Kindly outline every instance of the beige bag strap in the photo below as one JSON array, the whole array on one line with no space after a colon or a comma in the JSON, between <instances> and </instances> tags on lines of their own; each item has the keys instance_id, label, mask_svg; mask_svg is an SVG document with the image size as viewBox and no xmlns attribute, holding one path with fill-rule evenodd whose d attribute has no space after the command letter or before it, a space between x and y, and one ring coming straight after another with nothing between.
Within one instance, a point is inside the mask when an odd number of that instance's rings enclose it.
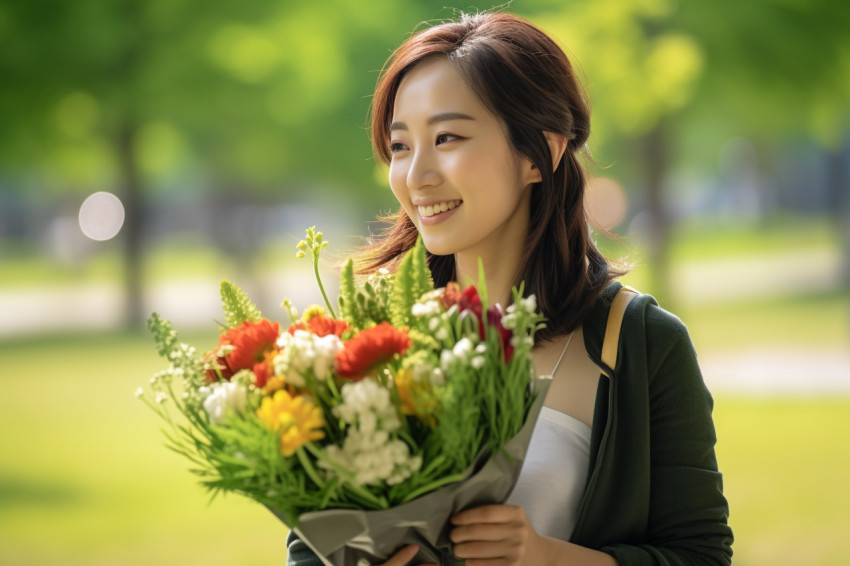
<instances>
[{"instance_id":1,"label":"beige bag strap","mask_svg":"<svg viewBox=\"0 0 850 566\"><path fill-rule=\"evenodd\" d=\"M601 355L601 361L613 371L616 366L620 332L624 315L626 308L633 298L637 296L637 291L632 288L624 285L617 293L613 301L608 318L603 343ZM603 369L603 374L610 378L611 377Z\"/></svg>"}]
</instances>

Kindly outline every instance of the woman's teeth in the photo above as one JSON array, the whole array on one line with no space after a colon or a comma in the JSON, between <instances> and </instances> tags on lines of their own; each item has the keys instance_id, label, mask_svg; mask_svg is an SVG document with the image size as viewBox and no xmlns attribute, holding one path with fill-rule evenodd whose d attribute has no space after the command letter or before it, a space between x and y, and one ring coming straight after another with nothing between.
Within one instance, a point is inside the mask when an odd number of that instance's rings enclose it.
<instances>
[{"instance_id":1,"label":"woman's teeth","mask_svg":"<svg viewBox=\"0 0 850 566\"><path fill-rule=\"evenodd\" d=\"M419 206L418 209L421 217L429 217L445 211L453 209L462 203L462 200L455 200L451 201L448 201L427 206Z\"/></svg>"}]
</instances>

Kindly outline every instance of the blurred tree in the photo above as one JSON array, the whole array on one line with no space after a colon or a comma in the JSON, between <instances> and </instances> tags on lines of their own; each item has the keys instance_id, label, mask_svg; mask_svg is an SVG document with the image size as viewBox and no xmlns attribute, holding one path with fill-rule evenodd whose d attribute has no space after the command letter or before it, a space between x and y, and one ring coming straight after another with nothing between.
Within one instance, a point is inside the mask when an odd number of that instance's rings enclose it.
<instances>
[{"instance_id":1,"label":"blurred tree","mask_svg":"<svg viewBox=\"0 0 850 566\"><path fill-rule=\"evenodd\" d=\"M374 202L384 189L376 185L365 126L370 94L380 66L392 48L409 33L409 21L436 17L444 4L424 1L404 6L390 0L335 0L332 6L291 1L236 3L219 0L84 0L67 4L34 0L0 4L0 76L4 82L0 95L0 169L8 187L35 201L71 193L81 198L97 190L113 190L123 200L127 216L120 236L124 246L128 324L138 326L143 315L140 298L144 216L150 192L226 194L251 192L290 198L307 187L338 186ZM237 227L218 239L230 243L245 231ZM244 256L245 246L230 246L235 256Z\"/></svg>"},{"instance_id":2,"label":"blurred tree","mask_svg":"<svg viewBox=\"0 0 850 566\"><path fill-rule=\"evenodd\" d=\"M650 260L656 279L653 291L666 296L670 213L665 208L664 180L674 163L688 163L712 172L717 166L718 147L732 137L745 137L762 147L796 136L812 137L827 148L838 145L850 126L850 47L845 30L850 29L850 12L841 0L799 2L782 0L683 2L671 0L581 0L554 4L535 19L576 54L586 73L594 110L595 142L621 158L620 171L637 176L650 219Z\"/></svg>"}]
</instances>

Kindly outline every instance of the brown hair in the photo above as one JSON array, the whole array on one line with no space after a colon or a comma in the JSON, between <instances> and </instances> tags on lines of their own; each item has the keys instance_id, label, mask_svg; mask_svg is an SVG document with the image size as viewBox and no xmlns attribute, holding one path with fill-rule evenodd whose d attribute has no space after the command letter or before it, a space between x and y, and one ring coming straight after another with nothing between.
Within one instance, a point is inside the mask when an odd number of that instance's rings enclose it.
<instances>
[{"instance_id":1,"label":"brown hair","mask_svg":"<svg viewBox=\"0 0 850 566\"><path fill-rule=\"evenodd\" d=\"M371 135L374 154L385 163L390 162L389 130L398 86L409 70L428 57L445 56L490 111L504 123L512 150L534 162L543 179L532 188L530 225L524 265L515 284L525 281L525 294L535 293L540 310L547 318L547 327L537 334L539 340L550 340L579 326L606 284L623 273L614 270L592 241L584 207L585 172L580 159L590 132L590 111L580 84L565 53L550 37L525 19L506 13L462 14L459 20L442 23L411 36L390 56L378 81L372 103ZM360 252L356 264L360 273L369 273L383 266L393 268L404 252L413 246L419 232L401 207L395 214L380 219L393 223L376 241ZM427 254L436 286L444 286L456 276L453 255L439 256ZM554 171L549 146L543 132L562 134L568 141L567 149Z\"/></svg>"}]
</instances>

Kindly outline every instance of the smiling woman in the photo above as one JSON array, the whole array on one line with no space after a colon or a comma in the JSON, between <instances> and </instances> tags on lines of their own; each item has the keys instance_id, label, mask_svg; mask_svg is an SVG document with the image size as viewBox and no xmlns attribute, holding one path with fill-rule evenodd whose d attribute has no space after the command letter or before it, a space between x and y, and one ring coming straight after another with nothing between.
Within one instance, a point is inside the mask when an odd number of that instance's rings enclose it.
<instances>
[{"instance_id":1,"label":"smiling woman","mask_svg":"<svg viewBox=\"0 0 850 566\"><path fill-rule=\"evenodd\" d=\"M389 166L389 184L400 205L386 233L360 254L360 273L396 268L400 257L422 236L435 286L475 281L481 261L491 303L511 304L513 287L524 285L525 301L535 301L546 318L546 328L536 333L531 357L537 372L553 378L535 427L524 466L508 502L462 508L447 525L456 558L475 564L554 564L662 566L694 564L729 565L733 535L727 523L728 510L714 453L715 435L711 414L712 399L703 382L687 330L677 318L659 308L653 297L623 290L614 280L624 272L601 255L591 238L585 208L586 176L582 163L590 130L590 110L570 61L554 41L527 20L505 13L484 13L437 25L412 36L392 55L377 84L372 111L373 153ZM289 564L319 564L319 560L295 535L290 535ZM383 566L400 566L415 558L415 547L402 548Z\"/></svg>"}]
</instances>

